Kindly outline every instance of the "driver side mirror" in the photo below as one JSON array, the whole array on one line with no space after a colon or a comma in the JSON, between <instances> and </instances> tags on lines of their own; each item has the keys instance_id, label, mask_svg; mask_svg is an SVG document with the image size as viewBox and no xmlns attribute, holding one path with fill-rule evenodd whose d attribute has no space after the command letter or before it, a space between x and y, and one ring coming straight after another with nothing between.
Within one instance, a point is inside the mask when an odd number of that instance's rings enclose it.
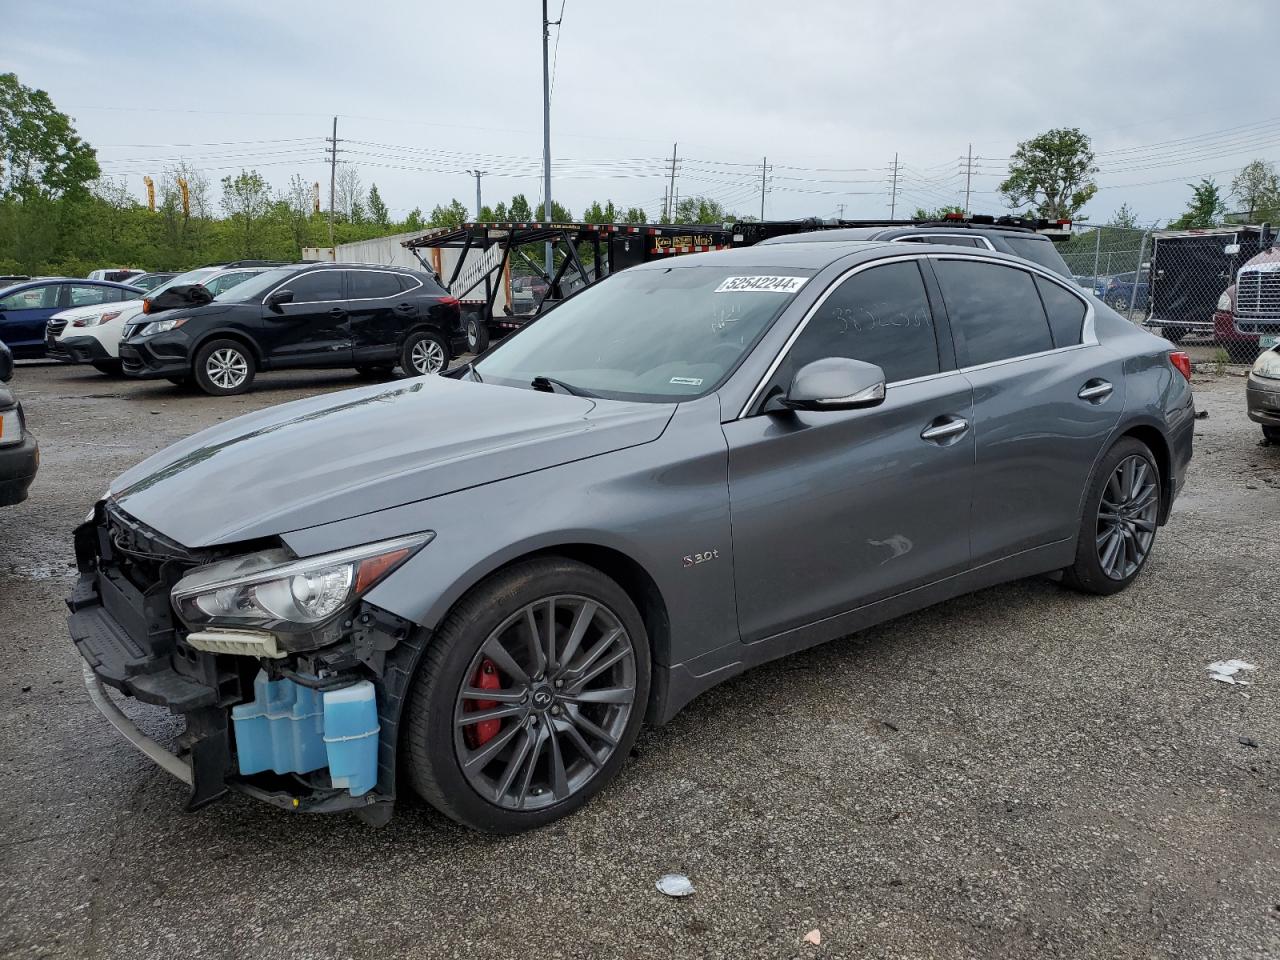
<instances>
[{"instance_id":1,"label":"driver side mirror","mask_svg":"<svg viewBox=\"0 0 1280 960\"><path fill-rule=\"evenodd\" d=\"M797 371L785 396L774 398L766 407L766 412L779 409L817 411L831 411L857 409L879 405L885 399L886 375L878 365L838 356L815 360Z\"/></svg>"},{"instance_id":2,"label":"driver side mirror","mask_svg":"<svg viewBox=\"0 0 1280 960\"><path fill-rule=\"evenodd\" d=\"M293 302L294 296L293 291L286 289L279 289L270 294L264 301L267 307L274 310L281 305Z\"/></svg>"}]
</instances>

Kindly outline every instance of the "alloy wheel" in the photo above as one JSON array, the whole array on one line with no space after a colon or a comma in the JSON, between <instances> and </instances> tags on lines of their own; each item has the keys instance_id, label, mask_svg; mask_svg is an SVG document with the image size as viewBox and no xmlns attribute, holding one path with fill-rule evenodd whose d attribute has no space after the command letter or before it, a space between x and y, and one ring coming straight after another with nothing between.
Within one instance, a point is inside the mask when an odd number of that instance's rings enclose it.
<instances>
[{"instance_id":1,"label":"alloy wheel","mask_svg":"<svg viewBox=\"0 0 1280 960\"><path fill-rule=\"evenodd\" d=\"M206 373L210 381L222 389L235 389L243 384L248 375L248 362L242 353L230 348L222 348L213 352L206 362Z\"/></svg>"},{"instance_id":2,"label":"alloy wheel","mask_svg":"<svg viewBox=\"0 0 1280 960\"><path fill-rule=\"evenodd\" d=\"M1096 535L1097 556L1102 569L1111 579L1122 580L1134 574L1143 564L1155 535L1159 502L1156 475L1147 460L1140 456L1132 455L1119 462L1104 488L1098 512Z\"/></svg>"},{"instance_id":3,"label":"alloy wheel","mask_svg":"<svg viewBox=\"0 0 1280 960\"><path fill-rule=\"evenodd\" d=\"M636 667L632 640L618 616L603 603L581 596L564 595L542 598L521 608L490 633L469 664L455 699L453 717L455 753L463 775L480 796L502 808L525 811L536 810L564 800L581 790L609 760L626 730L636 696Z\"/></svg>"},{"instance_id":4,"label":"alloy wheel","mask_svg":"<svg viewBox=\"0 0 1280 960\"><path fill-rule=\"evenodd\" d=\"M411 361L416 371L420 374L434 374L440 372L445 362L444 351L437 341L427 338L423 338L413 345L411 352Z\"/></svg>"}]
</instances>

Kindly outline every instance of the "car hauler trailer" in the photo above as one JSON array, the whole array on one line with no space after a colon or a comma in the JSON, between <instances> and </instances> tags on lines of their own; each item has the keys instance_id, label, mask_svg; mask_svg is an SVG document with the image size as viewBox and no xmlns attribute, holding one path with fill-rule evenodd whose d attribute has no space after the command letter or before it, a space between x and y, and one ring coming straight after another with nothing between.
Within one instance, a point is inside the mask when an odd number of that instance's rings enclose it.
<instances>
[{"instance_id":1,"label":"car hauler trailer","mask_svg":"<svg viewBox=\"0 0 1280 960\"><path fill-rule=\"evenodd\" d=\"M544 309L617 270L662 257L724 249L732 246L733 228L702 225L474 222L432 230L402 241L402 246L426 269L435 274L448 291L462 302L469 349L478 353L486 348L490 340L505 336L540 315ZM540 262L545 244L550 244L556 255L554 273L548 274ZM533 281L512 290L512 267ZM451 270L440 270L440 254L448 251Z\"/></svg>"}]
</instances>

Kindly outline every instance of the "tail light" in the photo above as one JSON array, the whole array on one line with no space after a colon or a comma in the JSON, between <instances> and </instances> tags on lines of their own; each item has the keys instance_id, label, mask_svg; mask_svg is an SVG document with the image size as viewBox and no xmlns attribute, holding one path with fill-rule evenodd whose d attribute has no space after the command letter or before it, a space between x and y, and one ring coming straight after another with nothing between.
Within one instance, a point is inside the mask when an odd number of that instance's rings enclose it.
<instances>
[{"instance_id":1,"label":"tail light","mask_svg":"<svg viewBox=\"0 0 1280 960\"><path fill-rule=\"evenodd\" d=\"M460 301L458 298L450 296L443 296L445 297L440 297L438 302L443 305L447 306L460 307Z\"/></svg>"},{"instance_id":2,"label":"tail light","mask_svg":"<svg viewBox=\"0 0 1280 960\"><path fill-rule=\"evenodd\" d=\"M1184 377L1189 382L1192 376L1192 362L1189 354L1183 351L1171 351L1169 354L1169 361Z\"/></svg>"}]
</instances>

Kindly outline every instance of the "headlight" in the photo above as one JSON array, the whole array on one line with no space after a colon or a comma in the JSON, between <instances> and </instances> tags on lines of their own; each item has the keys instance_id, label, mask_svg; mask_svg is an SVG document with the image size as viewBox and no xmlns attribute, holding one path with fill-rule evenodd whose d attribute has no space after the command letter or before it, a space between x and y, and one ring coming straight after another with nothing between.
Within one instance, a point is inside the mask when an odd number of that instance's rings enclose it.
<instances>
[{"instance_id":1,"label":"headlight","mask_svg":"<svg viewBox=\"0 0 1280 960\"><path fill-rule=\"evenodd\" d=\"M1217 302L1216 310L1228 312L1232 310L1232 304L1230 295L1228 292L1224 291L1220 296Z\"/></svg>"},{"instance_id":2,"label":"headlight","mask_svg":"<svg viewBox=\"0 0 1280 960\"><path fill-rule=\"evenodd\" d=\"M0 412L0 446L12 445L21 442L23 433L23 418L20 410L16 407Z\"/></svg>"},{"instance_id":3,"label":"headlight","mask_svg":"<svg viewBox=\"0 0 1280 960\"><path fill-rule=\"evenodd\" d=\"M1257 359L1252 369L1253 374L1260 377L1272 379L1280 379L1280 354L1274 349L1270 349L1261 354Z\"/></svg>"},{"instance_id":4,"label":"headlight","mask_svg":"<svg viewBox=\"0 0 1280 960\"><path fill-rule=\"evenodd\" d=\"M177 318L148 322L139 329L135 331L135 335L144 336L148 336L168 332L182 326L187 322L187 318Z\"/></svg>"},{"instance_id":5,"label":"headlight","mask_svg":"<svg viewBox=\"0 0 1280 960\"><path fill-rule=\"evenodd\" d=\"M80 318L72 321L71 326L79 328L91 327L106 323L118 317L122 311L118 310L89 317Z\"/></svg>"},{"instance_id":6,"label":"headlight","mask_svg":"<svg viewBox=\"0 0 1280 960\"><path fill-rule=\"evenodd\" d=\"M304 632L337 615L435 537L431 531L299 560L292 559L284 549L268 550L214 563L195 570L180 581L172 590L172 603L182 621L194 629L208 626L251 627L288 633Z\"/></svg>"}]
</instances>

